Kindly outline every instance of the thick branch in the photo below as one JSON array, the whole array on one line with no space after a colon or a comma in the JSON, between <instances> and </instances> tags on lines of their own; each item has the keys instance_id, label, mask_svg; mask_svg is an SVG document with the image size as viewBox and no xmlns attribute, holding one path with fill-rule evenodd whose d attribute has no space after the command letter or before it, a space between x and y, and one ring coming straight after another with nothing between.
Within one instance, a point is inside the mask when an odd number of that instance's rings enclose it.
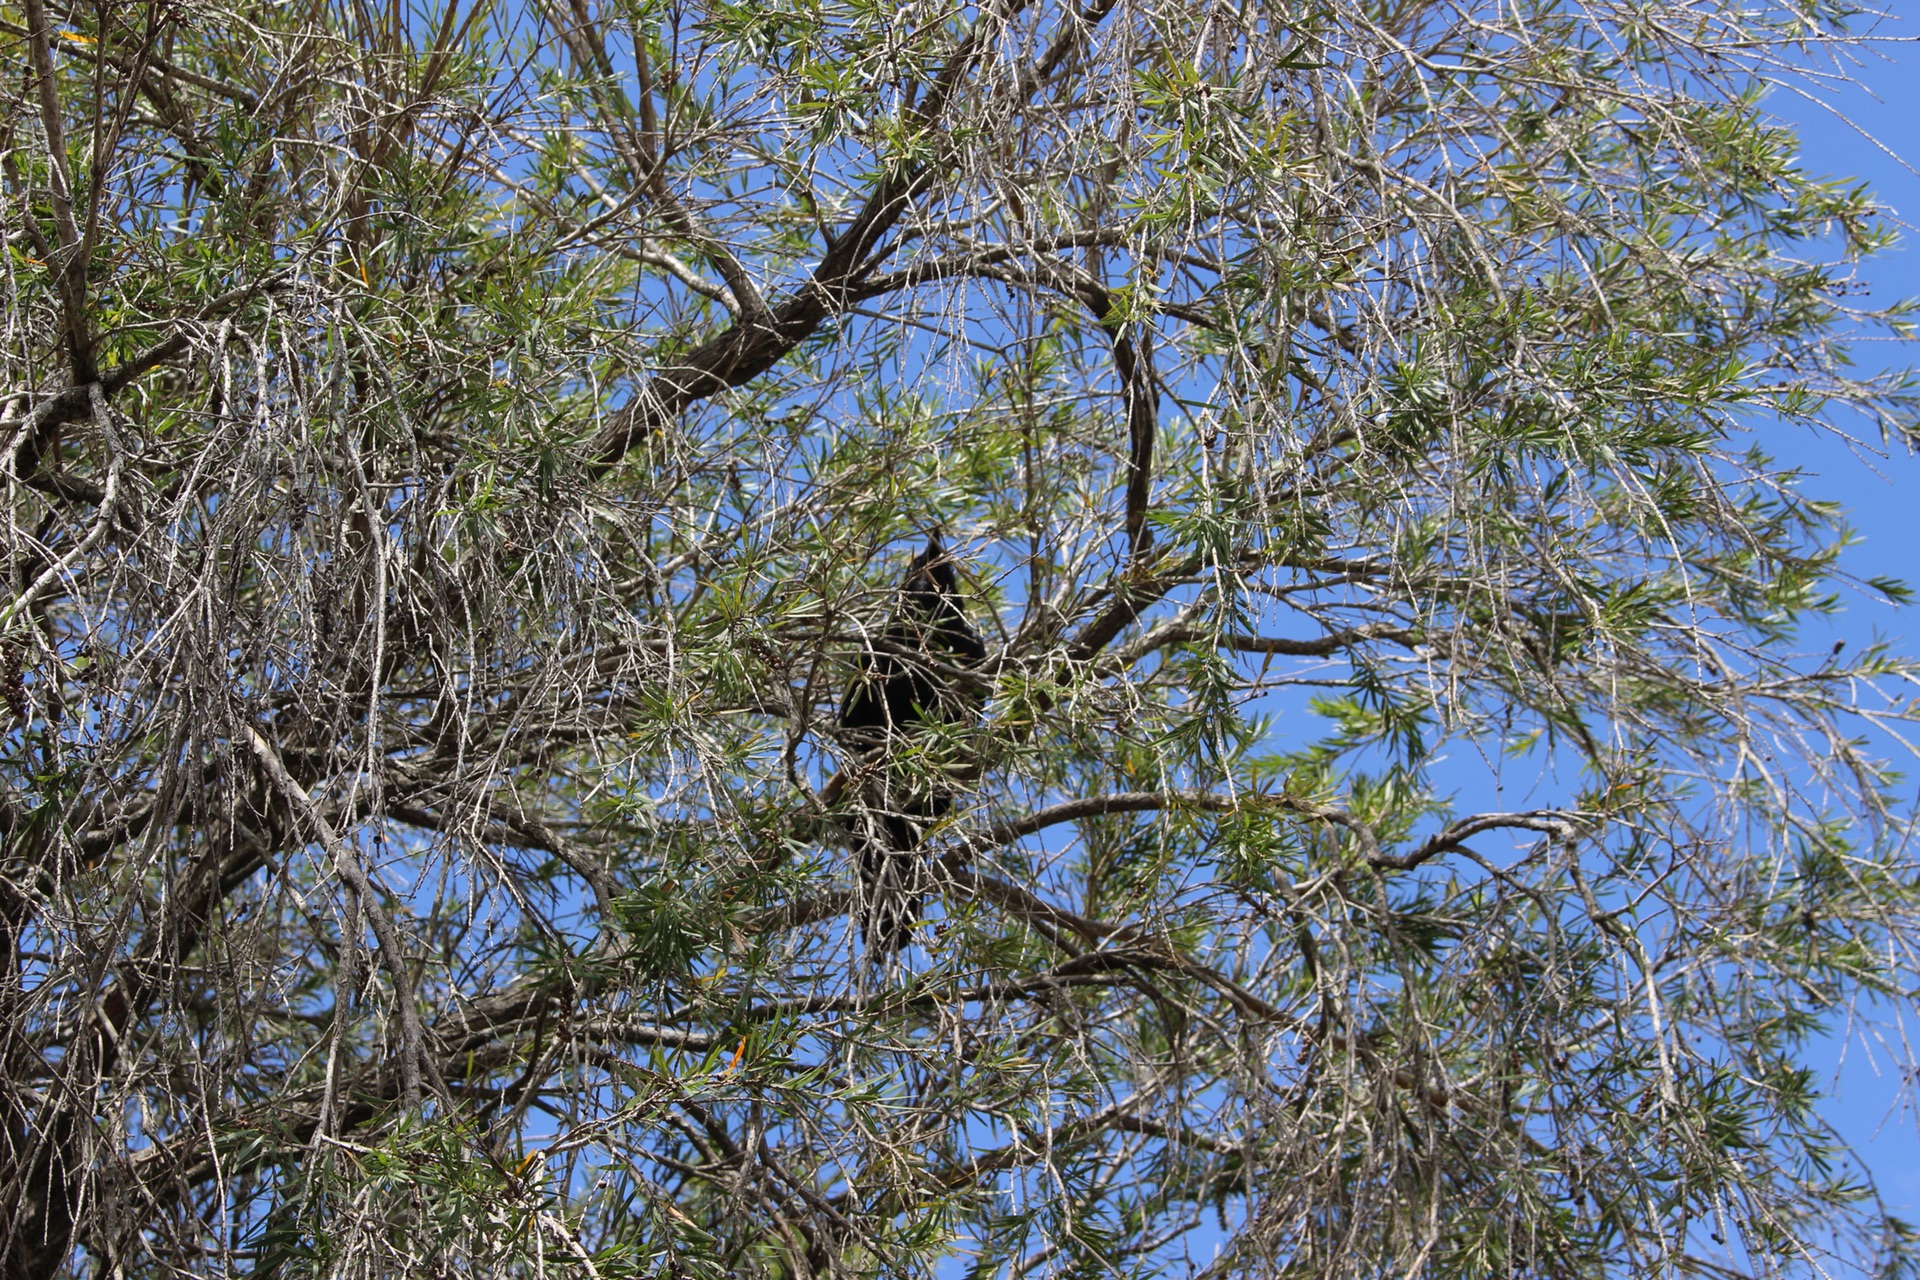
<instances>
[{"instance_id":1,"label":"thick branch","mask_svg":"<svg viewBox=\"0 0 1920 1280\"><path fill-rule=\"evenodd\" d=\"M1444 853L1463 848L1467 840L1480 833L1501 829L1528 830L1568 838L1576 829L1576 815L1561 810L1538 810L1512 813L1483 813L1457 822L1430 838L1415 850L1405 855L1380 855L1370 860L1373 866L1391 870L1411 870Z\"/></svg>"},{"instance_id":2,"label":"thick branch","mask_svg":"<svg viewBox=\"0 0 1920 1280\"><path fill-rule=\"evenodd\" d=\"M1114 663L1122 668L1158 649L1172 645L1196 643L1227 651L1297 657L1324 657L1372 640L1389 640L1409 648L1424 642L1419 632L1390 623L1369 623L1334 631L1308 640L1210 631L1206 628L1176 621L1155 627L1114 653Z\"/></svg>"},{"instance_id":3,"label":"thick branch","mask_svg":"<svg viewBox=\"0 0 1920 1280\"><path fill-rule=\"evenodd\" d=\"M1128 417L1129 445L1124 524L1128 539L1130 565L1143 566L1153 535L1146 518L1150 501L1154 445L1157 432L1157 387L1152 368L1152 351L1145 323L1140 323L1129 333L1126 325L1114 325L1111 329L1115 367L1124 386Z\"/></svg>"},{"instance_id":4,"label":"thick branch","mask_svg":"<svg viewBox=\"0 0 1920 1280\"><path fill-rule=\"evenodd\" d=\"M62 425L85 418L94 406L93 391L95 385L110 398L145 373L172 361L189 350L192 341L186 331L179 331L93 381L78 381L38 405L7 446L4 458L0 458L0 472L20 481L32 483L49 445ZM276 272L258 281L223 294L201 306L191 319L203 320L286 282L287 272Z\"/></svg>"},{"instance_id":5,"label":"thick branch","mask_svg":"<svg viewBox=\"0 0 1920 1280\"><path fill-rule=\"evenodd\" d=\"M740 320L649 379L596 437L590 447L590 469L603 474L663 425L697 402L745 384L770 369L816 330L821 322L857 300L859 281L872 270L880 244L939 171L932 161L889 166L860 209L841 232L830 239L823 257L810 279L759 318L744 310ZM912 126L922 131L932 129L949 104L991 30L1021 10L1027 0L1008 0L1005 13L982 13L943 68L927 96L910 115Z\"/></svg>"}]
</instances>

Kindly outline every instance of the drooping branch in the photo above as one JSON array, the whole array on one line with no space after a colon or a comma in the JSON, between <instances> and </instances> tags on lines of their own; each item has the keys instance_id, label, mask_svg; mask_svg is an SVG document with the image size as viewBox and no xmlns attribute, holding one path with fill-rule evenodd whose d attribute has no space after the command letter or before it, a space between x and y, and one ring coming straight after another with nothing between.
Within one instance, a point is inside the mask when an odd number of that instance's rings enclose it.
<instances>
[{"instance_id":1,"label":"drooping branch","mask_svg":"<svg viewBox=\"0 0 1920 1280\"><path fill-rule=\"evenodd\" d=\"M42 0L24 0L33 79L47 151L47 166L58 258L51 263L61 299L63 326L73 382L80 387L98 380L86 303L87 269L85 241L75 215L75 186L67 152L57 76L51 52L52 28Z\"/></svg>"},{"instance_id":2,"label":"drooping branch","mask_svg":"<svg viewBox=\"0 0 1920 1280\"><path fill-rule=\"evenodd\" d=\"M427 1048L420 1021L410 962L374 883L354 850L334 830L299 783L288 773L276 749L248 722L241 726L250 748L270 780L291 806L304 815L321 841L337 871L354 892L366 914L394 989L395 1010L402 1036L402 1100L408 1108L417 1108L421 1094L420 1074Z\"/></svg>"}]
</instances>

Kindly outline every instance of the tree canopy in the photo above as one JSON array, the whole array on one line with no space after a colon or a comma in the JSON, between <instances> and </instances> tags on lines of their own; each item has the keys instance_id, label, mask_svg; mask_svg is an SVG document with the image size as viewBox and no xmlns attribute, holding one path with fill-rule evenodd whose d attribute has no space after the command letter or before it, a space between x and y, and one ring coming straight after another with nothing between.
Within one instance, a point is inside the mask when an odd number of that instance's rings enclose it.
<instances>
[{"instance_id":1,"label":"tree canopy","mask_svg":"<svg viewBox=\"0 0 1920 1280\"><path fill-rule=\"evenodd\" d=\"M0 1275L1291 1276L1744 1275L1908 1270L1912 1242L1815 1108L1827 1035L1888 1017L1917 987L1920 881L1895 750L1917 668L1893 648L1833 646L1818 621L1861 591L1903 600L1903 586L1849 575L1845 513L1770 456L1770 438L1811 428L1903 450L1920 420L1908 376L1861 374L1848 343L1908 331L1905 311L1862 307L1858 271L1895 233L1868 189L1810 168L1764 102L1770 84L1844 70L1873 18L1836 2L1068 0L531 0L530 4L0 0L11 97L0 125L6 590L0 608ZM904 859L924 891L898 956L862 945L861 830L875 831L876 773L921 796ZM902 574L938 537L984 652L902 653ZM944 713L857 740L838 721L855 675L887 653L942 689Z\"/></svg>"}]
</instances>

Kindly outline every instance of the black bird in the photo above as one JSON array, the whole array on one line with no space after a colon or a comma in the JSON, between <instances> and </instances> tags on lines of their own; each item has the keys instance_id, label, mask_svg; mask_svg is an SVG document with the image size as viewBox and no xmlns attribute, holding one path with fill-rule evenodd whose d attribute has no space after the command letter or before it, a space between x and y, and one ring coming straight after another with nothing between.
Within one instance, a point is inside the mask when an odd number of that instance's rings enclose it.
<instances>
[{"instance_id":1,"label":"black bird","mask_svg":"<svg viewBox=\"0 0 1920 1280\"><path fill-rule=\"evenodd\" d=\"M857 915L869 958L877 960L908 946L923 898L923 869L914 854L928 826L951 810L953 796L919 771L897 768L894 760L918 725L960 723L979 712L979 695L955 686L955 670L981 662L986 648L963 614L954 565L936 533L909 566L889 625L877 639L869 635L838 717L842 740L859 758L849 771L864 778L853 832L862 889Z\"/></svg>"}]
</instances>

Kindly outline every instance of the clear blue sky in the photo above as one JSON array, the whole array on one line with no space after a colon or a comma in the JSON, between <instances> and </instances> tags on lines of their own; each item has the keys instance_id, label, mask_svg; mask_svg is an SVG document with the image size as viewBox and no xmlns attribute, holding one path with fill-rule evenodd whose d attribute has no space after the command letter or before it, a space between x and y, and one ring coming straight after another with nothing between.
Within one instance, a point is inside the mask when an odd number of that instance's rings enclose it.
<instances>
[{"instance_id":1,"label":"clear blue sky","mask_svg":"<svg viewBox=\"0 0 1920 1280\"><path fill-rule=\"evenodd\" d=\"M1808 99L1783 88L1775 90L1767 105L1800 129L1802 165L1813 173L1864 179L1901 223L1905 242L1865 268L1875 302L1920 297L1920 175L1907 165L1920 166L1920 0L1899 0L1893 17L1878 26L1888 43L1863 51L1858 86ZM1840 442L1769 431L1770 452L1819 475L1806 481L1805 492L1843 502L1862 540L1845 562L1858 576L1889 575L1920 587L1920 459L1898 449L1859 456ZM1832 1044L1837 1072L1826 1079L1831 1095L1823 1111L1870 1165L1891 1208L1910 1221L1920 1220L1920 1125L1910 1102L1902 1105L1897 1063L1865 1051L1857 1038L1847 1047L1837 1037ZM1855 642L1877 634L1909 653L1920 647L1920 605L1898 610L1869 599L1855 598L1838 624L1840 634ZM1861 344L1855 352L1862 368L1920 363L1920 343L1895 345ZM1920 762L1909 761L1903 769L1912 787L1920 778ZM1919 1036L1911 1006L1904 1013ZM1879 440L1860 442L1880 451Z\"/></svg>"}]
</instances>

